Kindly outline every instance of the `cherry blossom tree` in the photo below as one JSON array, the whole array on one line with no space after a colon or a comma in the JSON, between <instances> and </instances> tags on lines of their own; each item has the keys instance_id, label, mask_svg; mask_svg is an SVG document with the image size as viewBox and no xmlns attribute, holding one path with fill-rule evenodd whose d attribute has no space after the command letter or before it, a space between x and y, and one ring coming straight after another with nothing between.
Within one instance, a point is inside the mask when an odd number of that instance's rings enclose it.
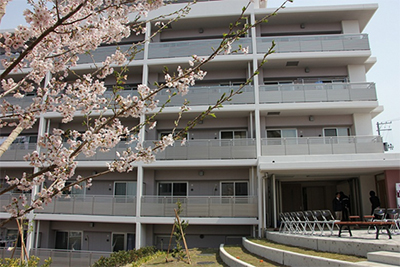
<instances>
[{"instance_id":1,"label":"cherry blossom tree","mask_svg":"<svg viewBox=\"0 0 400 267\"><path fill-rule=\"evenodd\" d=\"M229 26L220 43L208 57L201 58L193 54L188 68L177 67L172 73L165 69L165 82L157 84L155 90L142 83L137 88L138 95L122 95L123 85L128 78L129 64L142 49L143 45L173 22L187 15L193 3L189 3L175 12L151 19L159 28L150 34L146 34L147 13L166 5L162 0L29 0L30 9L23 11L28 26L20 26L10 33L3 33L0 37L0 48L5 54L1 61L3 68L0 77L1 82L0 101L0 128L9 128L11 133L0 147L0 158L21 132L34 126L42 114L52 111L62 118L62 123L68 123L79 118L83 119L84 133L73 129L67 131L55 128L38 137L37 149L24 157L35 170L31 173L24 173L19 177L3 177L8 185L0 191L1 195L18 188L22 193L19 197L15 197L5 208L10 214L10 219L2 221L2 225L13 219L23 217L34 209L40 208L73 187L79 188L83 181L88 188L96 177L112 172L132 172L134 162L140 161L150 163L155 160L155 153L165 149L179 139L185 142L181 137L201 120L207 116L214 116L213 111L236 95L259 73L257 69L238 90L222 95L218 101L196 116L181 130L177 130L182 114L191 109L188 102L183 102L172 132L149 147L144 147L140 133L146 128L155 128L157 115L161 113L170 99L177 95L185 95L197 81L203 79L206 74L201 68L220 54L237 53L247 53L248 48L232 49L232 44L252 27L264 22L272 16L290 0L285 1L277 10L251 25L243 19L250 2L243 8L237 20ZM108 169L99 173L82 177L77 171L77 156L81 154L92 157L97 153L106 152L117 146L121 142L134 144L121 153L117 153L116 159L108 163ZM107 56L104 62L93 62L94 68L82 75L74 71L82 55L89 55L100 46L105 44L115 45L115 52ZM123 51L116 44L132 35L145 35L142 41L133 42L128 50ZM13 103L9 99L21 99L28 93L34 94L32 102L27 108ZM104 79L112 75L116 81L110 93L104 83ZM164 90L170 93L166 103L158 103L157 94ZM122 121L127 118L134 118L140 121L137 125L129 126ZM34 188L39 189L30 202L26 197ZM265 55L260 65L264 64L267 56L273 52L273 45ZM8 1L0 0L0 15ZM14 74L23 74L21 79L14 79ZM44 187L44 181L51 181L50 186Z\"/></svg>"}]
</instances>

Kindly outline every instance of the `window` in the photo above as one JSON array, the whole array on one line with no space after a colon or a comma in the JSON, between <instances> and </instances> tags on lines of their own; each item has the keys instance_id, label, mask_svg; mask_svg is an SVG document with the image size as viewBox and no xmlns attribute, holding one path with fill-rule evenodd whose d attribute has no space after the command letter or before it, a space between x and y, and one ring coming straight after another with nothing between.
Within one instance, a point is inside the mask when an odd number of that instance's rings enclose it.
<instances>
[{"instance_id":1,"label":"window","mask_svg":"<svg viewBox=\"0 0 400 267\"><path fill-rule=\"evenodd\" d=\"M297 135L297 130L295 129L268 129L267 132L267 138L271 139L273 140L268 140L268 144L271 145L280 145L282 144L281 139L284 138L286 139L286 144L295 144L297 140L296 141Z\"/></svg>"},{"instance_id":2,"label":"window","mask_svg":"<svg viewBox=\"0 0 400 267\"><path fill-rule=\"evenodd\" d=\"M187 182L160 182L158 185L158 195L161 196L187 196Z\"/></svg>"},{"instance_id":3,"label":"window","mask_svg":"<svg viewBox=\"0 0 400 267\"><path fill-rule=\"evenodd\" d=\"M171 135L171 131L167 132L159 132L159 139L161 140L164 136L168 136L170 133ZM182 140L184 138L188 139L189 133L188 131L187 133L177 139L178 140ZM179 132L179 130L175 131L178 132Z\"/></svg>"},{"instance_id":4,"label":"window","mask_svg":"<svg viewBox=\"0 0 400 267\"><path fill-rule=\"evenodd\" d=\"M114 185L114 196L136 196L137 188L137 182L115 182Z\"/></svg>"},{"instance_id":5,"label":"window","mask_svg":"<svg viewBox=\"0 0 400 267\"><path fill-rule=\"evenodd\" d=\"M248 182L244 182L240 181L242 182L221 182L221 195L224 196L247 196L248 194Z\"/></svg>"},{"instance_id":6,"label":"window","mask_svg":"<svg viewBox=\"0 0 400 267\"><path fill-rule=\"evenodd\" d=\"M132 233L112 233L112 251L115 252L126 250L133 250L135 247L135 235Z\"/></svg>"},{"instance_id":7,"label":"window","mask_svg":"<svg viewBox=\"0 0 400 267\"><path fill-rule=\"evenodd\" d=\"M326 137L325 142L326 143L338 143L342 142L343 143L347 143L351 141L346 138L344 138L343 137L350 136L350 129L346 127L341 127L337 128L325 128L323 129L324 137ZM336 138L338 137L342 137L342 138Z\"/></svg>"},{"instance_id":8,"label":"window","mask_svg":"<svg viewBox=\"0 0 400 267\"><path fill-rule=\"evenodd\" d=\"M325 128L324 131L324 136L327 137L347 136L350 136L350 129L346 127L341 127L343 128Z\"/></svg>"},{"instance_id":9,"label":"window","mask_svg":"<svg viewBox=\"0 0 400 267\"><path fill-rule=\"evenodd\" d=\"M247 131L245 130L228 130L226 131L220 131L220 139L242 139L247 137Z\"/></svg>"},{"instance_id":10,"label":"window","mask_svg":"<svg viewBox=\"0 0 400 267\"><path fill-rule=\"evenodd\" d=\"M79 184L81 187L81 189L73 187L75 186L70 187L70 190L66 190L62 192L65 195L69 195L84 196L86 191L85 189L86 187L86 182L82 182ZM73 183L72 181L67 181L65 184L65 186L67 186Z\"/></svg>"},{"instance_id":11,"label":"window","mask_svg":"<svg viewBox=\"0 0 400 267\"><path fill-rule=\"evenodd\" d=\"M81 250L82 244L82 232L74 231L57 231L56 234L56 244L55 248L58 249L79 250Z\"/></svg>"}]
</instances>

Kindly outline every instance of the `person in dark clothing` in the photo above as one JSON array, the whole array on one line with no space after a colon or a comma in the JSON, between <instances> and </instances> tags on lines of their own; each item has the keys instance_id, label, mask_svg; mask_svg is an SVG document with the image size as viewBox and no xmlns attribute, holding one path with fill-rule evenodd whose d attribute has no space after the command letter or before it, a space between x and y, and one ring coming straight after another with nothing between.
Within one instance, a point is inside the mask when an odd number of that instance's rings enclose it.
<instances>
[{"instance_id":1,"label":"person in dark clothing","mask_svg":"<svg viewBox=\"0 0 400 267\"><path fill-rule=\"evenodd\" d=\"M340 194L341 193L337 192L335 197L332 202L333 211L334 211L336 221L337 220L342 220L342 204L340 198Z\"/></svg>"},{"instance_id":2,"label":"person in dark clothing","mask_svg":"<svg viewBox=\"0 0 400 267\"><path fill-rule=\"evenodd\" d=\"M374 191L370 191L370 199L369 197L371 204L371 215L374 215L374 211L376 208L380 208L380 201L378 197L376 196Z\"/></svg>"},{"instance_id":3,"label":"person in dark clothing","mask_svg":"<svg viewBox=\"0 0 400 267\"><path fill-rule=\"evenodd\" d=\"M347 196L342 192L340 192L340 198L342 205L342 217L343 221L349 221L350 209L350 200L348 196Z\"/></svg>"}]
</instances>

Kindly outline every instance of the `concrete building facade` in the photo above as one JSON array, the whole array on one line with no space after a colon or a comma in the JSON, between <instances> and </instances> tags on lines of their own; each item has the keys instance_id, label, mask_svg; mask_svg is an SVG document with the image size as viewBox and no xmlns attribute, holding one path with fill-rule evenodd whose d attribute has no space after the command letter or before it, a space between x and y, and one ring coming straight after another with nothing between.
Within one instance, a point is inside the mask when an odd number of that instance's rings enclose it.
<instances>
[{"instance_id":1,"label":"concrete building facade","mask_svg":"<svg viewBox=\"0 0 400 267\"><path fill-rule=\"evenodd\" d=\"M336 191L344 191L351 199L351 214L361 215L370 213L369 190L375 190L385 207L396 207L395 183L400 183L399 154L385 153L382 138L374 134L371 120L383 110L378 101L374 82L366 80L366 74L377 60L372 56L367 35L363 30L377 9L377 4L335 6L286 8L267 23L252 29L236 45L249 46L249 54L219 55L204 68L208 73L204 80L198 82L185 97L175 97L158 117L157 127L144 133L146 145L158 139L173 128L179 107L185 98L189 100L192 110L183 116L182 125L213 103L223 94L245 82L258 65L274 40L276 44L275 50L251 84L245 87L242 93L215 112L216 118L208 117L187 134L187 142L183 147L179 142L156 155L156 162L149 164L137 163L133 172L123 174L114 173L97 178L89 189L71 191L70 198L57 198L43 209L35 211L30 218L34 230L28 239L29 248L66 251L73 250L109 252L149 246L167 249L177 201L182 203L182 217L189 222L186 239L189 247L217 247L222 243L227 244L241 242L242 236L262 236L266 228L279 226L278 213L287 211L330 209ZM151 40L137 56L128 69L130 73L125 92L135 94L137 85L141 83L151 85L163 81L164 65L174 70L177 65L187 66L191 55L206 56L210 54L231 22L235 21L246 1L231 0L227 1L201 1L193 6L191 13ZM78 118L67 124L62 124L57 114L44 114L37 126L25 131L0 160L1 177L16 175L31 168L22 159L23 155L35 149L38 135L54 127L65 129L83 129ZM105 170L106 162L115 158L115 151L127 147L122 142L116 149L107 153L99 153L93 158L79 157L78 171L85 175ZM247 21L253 22L274 10L265 6L265 1L256 1L246 13ZM2 241L11 240L16 233L16 226L11 223L1 229ZM185 3L176 3L149 14L154 17L178 8ZM89 58L82 57L76 72L84 73L91 65ZM104 46L93 53L98 62L107 54L110 47ZM2 195L1 200L2 207L9 199L10 195ZM157 27L149 22L147 28L154 32ZM159 95L160 102L167 100L167 95ZM141 38L135 36L126 41L133 42ZM107 85L112 86L112 79L106 79ZM0 217L4 219L9 216L3 212ZM131 120L132 126L140 122Z\"/></svg>"}]
</instances>

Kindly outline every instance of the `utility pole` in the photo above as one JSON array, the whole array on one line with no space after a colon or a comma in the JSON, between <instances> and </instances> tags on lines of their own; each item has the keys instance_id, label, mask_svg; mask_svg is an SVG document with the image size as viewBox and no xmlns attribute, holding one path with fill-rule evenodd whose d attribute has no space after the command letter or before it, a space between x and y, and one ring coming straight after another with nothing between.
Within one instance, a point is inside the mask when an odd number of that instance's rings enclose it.
<instances>
[{"instance_id":1,"label":"utility pole","mask_svg":"<svg viewBox=\"0 0 400 267\"><path fill-rule=\"evenodd\" d=\"M381 132L384 131L391 131L392 129L390 127L392 123L392 121L388 121L384 122L377 122L377 131L379 136L381 136ZM384 145L385 151L391 150L395 149L394 148L393 144L390 144L386 142L384 142Z\"/></svg>"}]
</instances>

